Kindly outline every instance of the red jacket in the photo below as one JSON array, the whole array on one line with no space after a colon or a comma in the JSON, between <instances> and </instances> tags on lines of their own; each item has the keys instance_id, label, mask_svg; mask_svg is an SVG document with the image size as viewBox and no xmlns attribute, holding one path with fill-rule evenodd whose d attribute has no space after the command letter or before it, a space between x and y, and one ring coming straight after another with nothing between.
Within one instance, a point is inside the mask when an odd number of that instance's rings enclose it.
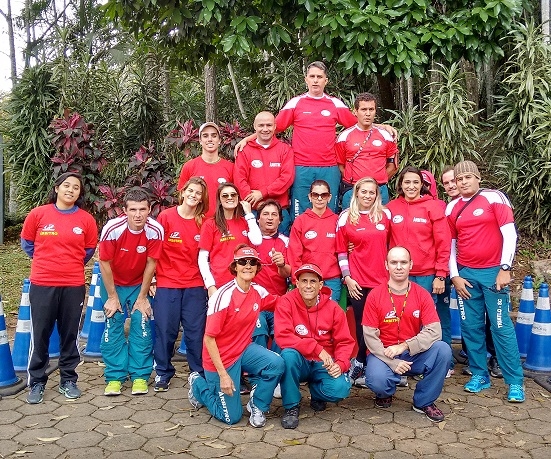
<instances>
[{"instance_id":1,"label":"red jacket","mask_svg":"<svg viewBox=\"0 0 551 459\"><path fill-rule=\"evenodd\" d=\"M314 213L311 209L307 209L304 213L298 216L295 220L291 229L288 251L289 262L293 274L302 264L309 263L315 263L321 268L324 279L332 279L341 275L338 263L336 249L336 231L338 216L328 208L321 217Z\"/></svg>"},{"instance_id":2,"label":"red jacket","mask_svg":"<svg viewBox=\"0 0 551 459\"><path fill-rule=\"evenodd\" d=\"M242 200L253 190L259 190L262 194L264 200L270 198L274 199L280 203L282 207L289 207L289 195L288 191L294 180L295 175L293 151L290 146L280 141L275 136L269 146L265 148L254 140L248 142L243 151L239 153L235 161L233 173L233 179L239 190Z\"/></svg>"},{"instance_id":3,"label":"red jacket","mask_svg":"<svg viewBox=\"0 0 551 459\"><path fill-rule=\"evenodd\" d=\"M429 195L426 195L417 200L408 202L401 196L386 204L392 215L390 230L390 248L397 246L404 246L410 251L413 263L410 274L414 276L435 275L444 277L448 275L448 267L451 244L451 233L443 210L440 204Z\"/></svg>"},{"instance_id":4,"label":"red jacket","mask_svg":"<svg viewBox=\"0 0 551 459\"><path fill-rule=\"evenodd\" d=\"M350 333L345 313L336 302L330 299L330 291L327 287L323 287L320 293L319 303L311 308L307 308L298 290L294 289L279 299L275 311L275 340L281 348L291 348L297 350L306 360L321 361L319 355L322 350L326 350L344 373L350 368L350 359L354 350L355 342Z\"/></svg>"}]
</instances>

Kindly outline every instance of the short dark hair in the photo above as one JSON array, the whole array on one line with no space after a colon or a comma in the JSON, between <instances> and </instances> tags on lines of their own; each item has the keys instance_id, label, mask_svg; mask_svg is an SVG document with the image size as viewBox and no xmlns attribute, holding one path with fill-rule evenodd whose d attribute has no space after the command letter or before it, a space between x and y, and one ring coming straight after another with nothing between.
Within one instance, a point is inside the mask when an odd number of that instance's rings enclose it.
<instances>
[{"instance_id":1,"label":"short dark hair","mask_svg":"<svg viewBox=\"0 0 551 459\"><path fill-rule=\"evenodd\" d=\"M308 72L308 70L313 67L318 68L316 69L322 70L325 74L327 77L327 67L323 62L319 61L315 61L308 64L306 71L307 74Z\"/></svg>"},{"instance_id":2,"label":"short dark hair","mask_svg":"<svg viewBox=\"0 0 551 459\"><path fill-rule=\"evenodd\" d=\"M131 187L125 194L123 200L123 207L126 208L129 201L140 202L146 201L150 207L151 205L151 199L149 193L141 187Z\"/></svg>"},{"instance_id":3,"label":"short dark hair","mask_svg":"<svg viewBox=\"0 0 551 459\"><path fill-rule=\"evenodd\" d=\"M360 105L360 102L364 101L365 102L374 101L377 108L377 104L378 105L376 96L370 93L366 92L357 95L354 102L354 107L357 111L358 110Z\"/></svg>"},{"instance_id":4,"label":"short dark hair","mask_svg":"<svg viewBox=\"0 0 551 459\"><path fill-rule=\"evenodd\" d=\"M326 181L321 179L317 179L313 181L310 187L309 193L311 193L314 187L317 186L325 186L328 190L329 193L331 193L331 189L329 183Z\"/></svg>"},{"instance_id":5,"label":"short dark hair","mask_svg":"<svg viewBox=\"0 0 551 459\"><path fill-rule=\"evenodd\" d=\"M261 212L265 209L264 208L271 205L276 207L278 211L280 222L284 220L283 219L282 208L279 202L275 200L270 198L265 201L262 202L257 208L258 217L260 217Z\"/></svg>"},{"instance_id":6,"label":"short dark hair","mask_svg":"<svg viewBox=\"0 0 551 459\"><path fill-rule=\"evenodd\" d=\"M446 165L442 171L441 176L440 174L441 181L443 176L446 172L454 171L454 166L450 165Z\"/></svg>"},{"instance_id":7,"label":"short dark hair","mask_svg":"<svg viewBox=\"0 0 551 459\"><path fill-rule=\"evenodd\" d=\"M57 192L55 188L61 185L66 179L70 177L74 177L78 179L80 183L80 191L79 196L75 202L75 206L82 207L84 200L84 196L85 190L82 176L76 172L66 172L62 174L55 180L54 185L48 196L48 202L54 205L57 201Z\"/></svg>"}]
</instances>

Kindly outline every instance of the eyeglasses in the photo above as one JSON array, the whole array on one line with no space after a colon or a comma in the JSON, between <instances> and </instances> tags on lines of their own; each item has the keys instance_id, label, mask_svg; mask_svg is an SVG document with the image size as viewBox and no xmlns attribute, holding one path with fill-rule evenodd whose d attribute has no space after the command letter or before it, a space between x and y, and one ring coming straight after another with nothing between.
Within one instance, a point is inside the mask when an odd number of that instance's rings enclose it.
<instances>
[{"instance_id":1,"label":"eyeglasses","mask_svg":"<svg viewBox=\"0 0 551 459\"><path fill-rule=\"evenodd\" d=\"M234 193L225 193L221 194L221 198L226 199L234 198L237 197L237 193L233 192Z\"/></svg>"},{"instance_id":2,"label":"eyeglasses","mask_svg":"<svg viewBox=\"0 0 551 459\"><path fill-rule=\"evenodd\" d=\"M321 193L311 192L310 195L313 199L321 199L325 200L329 198L330 197L330 193L329 192L325 192Z\"/></svg>"},{"instance_id":3,"label":"eyeglasses","mask_svg":"<svg viewBox=\"0 0 551 459\"><path fill-rule=\"evenodd\" d=\"M246 266L247 264L251 266L256 266L259 264L259 260L258 260L254 258L248 258L246 259L240 259L236 261L237 264L241 266Z\"/></svg>"}]
</instances>

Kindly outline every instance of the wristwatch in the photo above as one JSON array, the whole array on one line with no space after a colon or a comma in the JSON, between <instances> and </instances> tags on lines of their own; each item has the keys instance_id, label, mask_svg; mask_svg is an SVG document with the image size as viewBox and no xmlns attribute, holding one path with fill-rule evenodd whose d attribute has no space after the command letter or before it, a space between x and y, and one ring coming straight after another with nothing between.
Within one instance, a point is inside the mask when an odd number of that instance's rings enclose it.
<instances>
[{"instance_id":1,"label":"wristwatch","mask_svg":"<svg viewBox=\"0 0 551 459\"><path fill-rule=\"evenodd\" d=\"M445 281L445 277L441 276L436 276L437 279L441 281Z\"/></svg>"},{"instance_id":2,"label":"wristwatch","mask_svg":"<svg viewBox=\"0 0 551 459\"><path fill-rule=\"evenodd\" d=\"M511 270L511 266L507 264L503 264L500 266L501 270L505 271L509 271Z\"/></svg>"}]
</instances>

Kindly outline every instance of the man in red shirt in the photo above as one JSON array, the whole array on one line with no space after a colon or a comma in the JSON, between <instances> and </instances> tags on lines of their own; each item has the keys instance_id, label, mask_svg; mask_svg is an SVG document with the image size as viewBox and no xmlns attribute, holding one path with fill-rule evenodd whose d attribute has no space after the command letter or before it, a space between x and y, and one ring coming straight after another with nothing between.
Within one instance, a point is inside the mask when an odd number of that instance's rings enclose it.
<instances>
[{"instance_id":1,"label":"man in red shirt","mask_svg":"<svg viewBox=\"0 0 551 459\"><path fill-rule=\"evenodd\" d=\"M285 371L281 379L282 405L286 409L281 421L283 429L294 429L299 425L300 398L300 382L308 381L311 395L311 408L315 411L322 411L326 409L326 402L337 402L349 396L351 384L347 374L355 342L351 335L344 312L336 302L330 299L330 290L323 286L322 270L315 264L304 264L295 271L296 288L280 299L275 312L275 340L283 348L281 355L285 363Z\"/></svg>"},{"instance_id":2,"label":"man in red shirt","mask_svg":"<svg viewBox=\"0 0 551 459\"><path fill-rule=\"evenodd\" d=\"M339 135L335 146L338 166L342 175L343 192L342 199L342 209L349 208L353 184L360 179L368 176L374 178L379 185L383 204L388 204L389 198L387 183L397 170L398 150L392 136L385 130L374 124L377 111L376 97L369 93L361 93L356 98L354 104L354 114L357 119L357 123L345 130Z\"/></svg>"},{"instance_id":3,"label":"man in red shirt","mask_svg":"<svg viewBox=\"0 0 551 459\"><path fill-rule=\"evenodd\" d=\"M293 183L295 175L293 152L290 146L278 140L275 136L276 125L274 116L269 112L262 111L256 116L254 122L254 127L256 134L256 139L250 140L236 158L233 172L234 182L238 187L241 197L252 205L252 209L257 209L260 203L270 198L276 200L282 208L282 217L279 231L288 236L291 222L289 212L289 189Z\"/></svg>"},{"instance_id":4,"label":"man in red shirt","mask_svg":"<svg viewBox=\"0 0 551 459\"><path fill-rule=\"evenodd\" d=\"M157 260L161 255L164 232L163 227L149 216L151 208L148 193L141 188L131 188L124 197L124 215L108 221L102 231L99 248L100 268L102 276L101 295L103 301L106 318L105 330L101 343L102 358L106 366L104 371L107 384L103 395L120 395L121 386L129 376L132 381L132 395L148 393L148 381L153 368L153 346L149 319L152 311L148 293L155 270ZM125 310L131 319L128 341L124 332Z\"/></svg>"},{"instance_id":5,"label":"man in red shirt","mask_svg":"<svg viewBox=\"0 0 551 459\"><path fill-rule=\"evenodd\" d=\"M434 403L441 393L451 357L451 348L441 340L441 327L432 297L425 289L409 280L409 273L413 264L408 250L402 247L394 247L388 252L385 264L390 276L389 282L373 289L367 298L362 322L365 342L370 353L367 358L365 377L366 385L376 394L375 405L378 409L391 407L393 395L402 375L424 375L417 384L413 396L413 410L425 414L430 421L437 422L444 420L444 414Z\"/></svg>"}]
</instances>

